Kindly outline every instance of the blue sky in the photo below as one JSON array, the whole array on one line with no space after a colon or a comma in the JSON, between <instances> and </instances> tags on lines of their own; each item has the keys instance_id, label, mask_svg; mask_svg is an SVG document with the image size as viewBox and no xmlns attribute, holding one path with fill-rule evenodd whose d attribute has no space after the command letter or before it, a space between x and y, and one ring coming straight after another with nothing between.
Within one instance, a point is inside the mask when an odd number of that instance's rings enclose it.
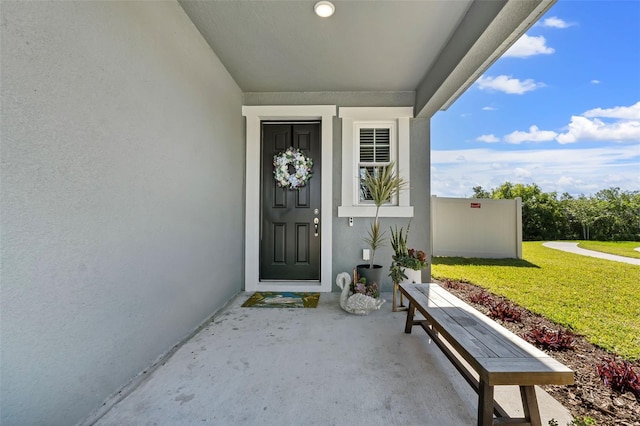
<instances>
[{"instance_id":1,"label":"blue sky","mask_svg":"<svg viewBox=\"0 0 640 426\"><path fill-rule=\"evenodd\" d=\"M497 61L446 111L439 111L431 121L431 194L445 197L470 197L478 184L488 191L507 181L526 184L537 183L544 192L550 192L591 195L602 189L617 187L627 191L640 190L640 0L616 1L585 1L559 0L542 18Z\"/></svg>"}]
</instances>

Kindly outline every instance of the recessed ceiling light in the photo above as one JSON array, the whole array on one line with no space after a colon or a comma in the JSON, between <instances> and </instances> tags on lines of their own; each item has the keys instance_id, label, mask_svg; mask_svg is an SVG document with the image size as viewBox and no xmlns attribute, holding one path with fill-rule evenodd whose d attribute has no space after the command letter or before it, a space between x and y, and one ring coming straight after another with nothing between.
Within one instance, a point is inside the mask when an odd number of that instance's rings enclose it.
<instances>
[{"instance_id":1,"label":"recessed ceiling light","mask_svg":"<svg viewBox=\"0 0 640 426\"><path fill-rule=\"evenodd\" d=\"M315 4L314 9L315 12L318 16L323 17L330 17L335 11L335 6L329 1L320 1Z\"/></svg>"}]
</instances>

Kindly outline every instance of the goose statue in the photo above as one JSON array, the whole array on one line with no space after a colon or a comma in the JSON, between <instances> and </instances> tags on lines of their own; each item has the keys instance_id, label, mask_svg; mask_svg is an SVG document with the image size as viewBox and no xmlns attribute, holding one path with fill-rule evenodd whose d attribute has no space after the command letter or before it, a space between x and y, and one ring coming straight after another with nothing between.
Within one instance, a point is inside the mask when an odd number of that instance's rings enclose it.
<instances>
[{"instance_id":1,"label":"goose statue","mask_svg":"<svg viewBox=\"0 0 640 426\"><path fill-rule=\"evenodd\" d=\"M342 309L349 313L356 315L368 315L371 311L378 310L385 303L385 299L377 299L360 293L356 293L350 296L349 295L351 280L351 276L348 272L339 273L336 279L336 283L342 290L340 298L340 305Z\"/></svg>"}]
</instances>

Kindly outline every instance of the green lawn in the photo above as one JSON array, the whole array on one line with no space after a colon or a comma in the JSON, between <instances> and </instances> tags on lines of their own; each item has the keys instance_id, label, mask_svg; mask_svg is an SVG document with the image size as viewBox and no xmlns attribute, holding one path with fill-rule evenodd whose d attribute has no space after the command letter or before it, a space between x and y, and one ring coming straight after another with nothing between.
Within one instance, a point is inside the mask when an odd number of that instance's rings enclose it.
<instances>
[{"instance_id":1,"label":"green lawn","mask_svg":"<svg viewBox=\"0 0 640 426\"><path fill-rule=\"evenodd\" d=\"M611 254L635 258L640 258L640 251L633 250L640 246L640 242L632 242L628 241L620 242L585 241L579 241L578 246L581 248L598 251Z\"/></svg>"},{"instance_id":2,"label":"green lawn","mask_svg":"<svg viewBox=\"0 0 640 426\"><path fill-rule=\"evenodd\" d=\"M523 242L523 259L474 259L439 257L432 258L432 276L437 279L465 280L483 287L496 294L502 295L536 313L541 314L555 322L573 329L576 333L586 336L589 341L628 359L640 359L640 267L634 265L577 255L543 247L541 242Z\"/></svg>"}]
</instances>

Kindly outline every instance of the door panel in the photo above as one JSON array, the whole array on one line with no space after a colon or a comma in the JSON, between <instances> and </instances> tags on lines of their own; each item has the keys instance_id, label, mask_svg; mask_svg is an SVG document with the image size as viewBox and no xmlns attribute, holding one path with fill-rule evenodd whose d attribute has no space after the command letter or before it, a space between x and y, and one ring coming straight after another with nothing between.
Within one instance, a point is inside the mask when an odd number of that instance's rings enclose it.
<instances>
[{"instance_id":1,"label":"door panel","mask_svg":"<svg viewBox=\"0 0 640 426\"><path fill-rule=\"evenodd\" d=\"M271 257L270 262L273 264L282 265L286 264L285 246L286 236L286 224L280 223L273 223L273 254Z\"/></svg>"},{"instance_id":2,"label":"door panel","mask_svg":"<svg viewBox=\"0 0 640 426\"><path fill-rule=\"evenodd\" d=\"M308 224L296 224L296 257L295 264L306 264L310 262L309 252L310 242L309 240L310 236L310 230Z\"/></svg>"},{"instance_id":3,"label":"door panel","mask_svg":"<svg viewBox=\"0 0 640 426\"><path fill-rule=\"evenodd\" d=\"M314 219L320 217L321 183L320 174L321 167L320 136L320 123L266 123L262 124L262 179L260 263L260 279L288 281L303 280L320 280L320 240L321 224L318 224L318 233L315 232ZM312 176L305 186L295 191L278 187L273 176L273 157L292 146L301 150L305 155L313 160Z\"/></svg>"}]
</instances>

